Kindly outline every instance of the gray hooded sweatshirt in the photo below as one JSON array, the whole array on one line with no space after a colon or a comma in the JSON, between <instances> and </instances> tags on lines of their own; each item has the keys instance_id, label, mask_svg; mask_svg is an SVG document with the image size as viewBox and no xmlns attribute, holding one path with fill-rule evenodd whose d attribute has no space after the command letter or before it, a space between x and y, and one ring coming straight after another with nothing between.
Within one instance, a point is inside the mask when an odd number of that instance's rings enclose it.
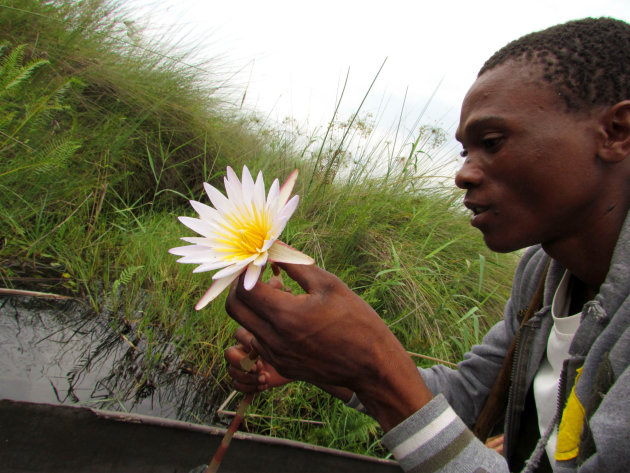
<instances>
[{"instance_id":1,"label":"gray hooded sweatshirt","mask_svg":"<svg viewBox=\"0 0 630 473\"><path fill-rule=\"evenodd\" d=\"M509 346L519 327L518 314L528 307L549 258L537 245L526 251L516 272L511 296L505 308L504 319L493 327L484 338L481 345L474 346L455 370L440 366L420 370L425 382L436 398L384 436L383 442L393 453L404 471L422 473L442 472L473 473L519 471L523 465L515 466L513 459L519 444L524 441L520 428L528 414L524 414L527 395L543 358L552 324L551 303L565 269L552 260L547 274L542 308L524 325L519 340L503 429L505 435L503 456L488 448L470 431L494 382ZM561 377L556 424L559 428L557 454L550 461L554 472L630 472L630 318L630 218L627 218L615 248L609 272L596 297L583 307L580 326L574 337ZM544 452L547 432L538 442L523 471L535 471Z\"/></svg>"}]
</instances>

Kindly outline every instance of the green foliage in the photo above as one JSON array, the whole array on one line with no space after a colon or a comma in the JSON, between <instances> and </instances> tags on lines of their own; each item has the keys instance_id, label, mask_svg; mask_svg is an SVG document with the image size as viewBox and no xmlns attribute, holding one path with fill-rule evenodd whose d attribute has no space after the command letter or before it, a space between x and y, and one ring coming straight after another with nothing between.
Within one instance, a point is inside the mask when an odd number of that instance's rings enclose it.
<instances>
[{"instance_id":1,"label":"green foliage","mask_svg":"<svg viewBox=\"0 0 630 473\"><path fill-rule=\"evenodd\" d=\"M202 69L185 65L185 56L143 42L141 35L129 39L122 2L103 0L70 1L0 0L0 278L4 285L67 293L86 300L97 312L133 329L147 347L146 366L157 365L166 347L175 350L184 366L210 380L225 397L230 390L222 354L237 325L226 316L221 296L200 313L191 308L211 282L208 274L193 275L191 266L178 265L166 249L179 245L178 238L188 233L175 216L192 213L188 199L204 200L203 181L220 185L227 164L237 169L244 165L282 179L294 168L301 170L296 190L302 199L282 239L315 257L318 264L337 274L377 310L409 351L456 362L499 316L507 295L514 257L490 253L461 210L459 192L434 181L444 132L433 126L420 126L410 136L375 137L376 119L359 108L348 118L334 113L327 130L272 129L256 116L238 114L221 102L221 87L208 83ZM248 420L251 430L381 456L378 427L371 419L349 410L312 387L297 383L261 396L255 407L261 416ZM320 423L302 423L297 419L309 419Z\"/></svg>"},{"instance_id":2,"label":"green foliage","mask_svg":"<svg viewBox=\"0 0 630 473\"><path fill-rule=\"evenodd\" d=\"M384 456L388 453L379 441L382 431L374 419L346 406L340 401L329 396L322 396L318 390L304 383L293 383L269 392L263 393L255 398L251 411L255 413L264 412L264 415L254 415L246 419L248 429L272 436L295 439L319 445L353 452L378 456Z\"/></svg>"},{"instance_id":3,"label":"green foliage","mask_svg":"<svg viewBox=\"0 0 630 473\"><path fill-rule=\"evenodd\" d=\"M128 285L132 281L133 277L139 270L143 269L142 265L137 266L133 266L127 267L122 270L118 279L113 283L112 288L112 292L115 292L122 286Z\"/></svg>"},{"instance_id":4,"label":"green foliage","mask_svg":"<svg viewBox=\"0 0 630 473\"><path fill-rule=\"evenodd\" d=\"M7 53L8 44L0 44L0 55L4 56L0 64L0 99L17 95L17 92L32 75L36 69L50 63L46 60L40 59L35 59L24 65L24 51L27 45L20 45Z\"/></svg>"}]
</instances>

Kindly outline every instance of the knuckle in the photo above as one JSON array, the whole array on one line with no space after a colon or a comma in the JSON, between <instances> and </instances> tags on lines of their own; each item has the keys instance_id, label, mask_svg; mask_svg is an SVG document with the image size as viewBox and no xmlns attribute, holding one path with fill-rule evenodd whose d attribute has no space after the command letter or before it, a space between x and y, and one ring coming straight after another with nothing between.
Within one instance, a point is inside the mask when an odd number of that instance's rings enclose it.
<instances>
[{"instance_id":1,"label":"knuckle","mask_svg":"<svg viewBox=\"0 0 630 473\"><path fill-rule=\"evenodd\" d=\"M238 342L244 347L248 347L251 342L251 338L252 340L253 336L248 330L243 327L239 327L236 331L235 333L235 337Z\"/></svg>"},{"instance_id":2,"label":"knuckle","mask_svg":"<svg viewBox=\"0 0 630 473\"><path fill-rule=\"evenodd\" d=\"M333 294L336 293L343 292L346 286L341 279L334 275L329 273L321 285L321 292L325 295Z\"/></svg>"},{"instance_id":3,"label":"knuckle","mask_svg":"<svg viewBox=\"0 0 630 473\"><path fill-rule=\"evenodd\" d=\"M235 304L234 297L230 295L228 295L225 305L225 309L228 315L233 318L236 314L236 309Z\"/></svg>"},{"instance_id":4,"label":"knuckle","mask_svg":"<svg viewBox=\"0 0 630 473\"><path fill-rule=\"evenodd\" d=\"M224 356L225 360L229 363L233 359L234 355L235 348L233 347L228 347L224 352Z\"/></svg>"}]
</instances>

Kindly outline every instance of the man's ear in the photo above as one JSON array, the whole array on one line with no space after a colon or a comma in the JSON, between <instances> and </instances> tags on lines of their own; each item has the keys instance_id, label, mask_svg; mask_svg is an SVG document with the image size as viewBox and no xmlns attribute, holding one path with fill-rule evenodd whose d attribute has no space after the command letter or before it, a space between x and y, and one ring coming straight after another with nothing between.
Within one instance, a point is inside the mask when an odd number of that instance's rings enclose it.
<instances>
[{"instance_id":1,"label":"man's ear","mask_svg":"<svg viewBox=\"0 0 630 473\"><path fill-rule=\"evenodd\" d=\"M603 161L610 162L618 162L630 157L630 100L625 100L614 105L607 109L602 116L602 130L604 139L600 147L599 156Z\"/></svg>"}]
</instances>

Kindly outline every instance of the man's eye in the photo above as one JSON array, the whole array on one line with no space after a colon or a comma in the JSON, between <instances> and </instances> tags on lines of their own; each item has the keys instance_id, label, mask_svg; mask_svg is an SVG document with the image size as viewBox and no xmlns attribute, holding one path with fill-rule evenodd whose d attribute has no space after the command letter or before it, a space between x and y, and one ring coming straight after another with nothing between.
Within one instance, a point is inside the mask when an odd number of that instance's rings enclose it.
<instances>
[{"instance_id":1,"label":"man's eye","mask_svg":"<svg viewBox=\"0 0 630 473\"><path fill-rule=\"evenodd\" d=\"M492 137L484 138L482 141L483 146L486 151L490 151L491 152L496 151L500 144L502 139L503 138L498 136L494 136Z\"/></svg>"}]
</instances>

